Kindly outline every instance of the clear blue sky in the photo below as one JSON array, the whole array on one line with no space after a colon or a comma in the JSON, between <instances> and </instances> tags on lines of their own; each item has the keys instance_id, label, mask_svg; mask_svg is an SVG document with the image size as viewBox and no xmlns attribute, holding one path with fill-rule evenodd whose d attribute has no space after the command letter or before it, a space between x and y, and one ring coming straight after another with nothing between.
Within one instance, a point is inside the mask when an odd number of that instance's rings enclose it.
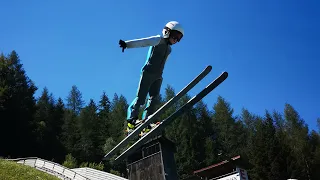
<instances>
[{"instance_id":1,"label":"clear blue sky","mask_svg":"<svg viewBox=\"0 0 320 180\"><path fill-rule=\"evenodd\" d=\"M107 1L103 0L90 1L38 1L13 0L2 2L0 8L1 25L0 32L0 51L6 54L14 50L19 54L28 76L39 86L38 97L45 86L57 97L66 98L72 85L77 85L87 103L91 97L97 102L104 90L111 99L114 93L123 94L128 100L128 104L134 98L140 74L140 70L145 61L147 48L131 49L122 53L118 45L119 39L127 40L160 34L163 27L170 20L178 20L185 26L185 35L182 41L173 47L173 51L166 65L162 93L166 85L170 84L177 92L209 64L213 66L212 72L188 94L194 95L224 70L229 72L229 78L219 87L204 99L210 109L219 94L230 102L235 111L235 115L240 114L242 106L257 114L263 115L265 109L283 112L284 104L289 103L299 112L301 116L309 125L310 129L316 129L316 120L320 115L320 77L319 73L320 59L320 30L319 26L320 18L319 3L315 0L304 1L290 0L271 0L267 1L245 0L240 1L220 0L186 1L179 0L173 1L159 1L155 2L144 0Z\"/></svg>"}]
</instances>

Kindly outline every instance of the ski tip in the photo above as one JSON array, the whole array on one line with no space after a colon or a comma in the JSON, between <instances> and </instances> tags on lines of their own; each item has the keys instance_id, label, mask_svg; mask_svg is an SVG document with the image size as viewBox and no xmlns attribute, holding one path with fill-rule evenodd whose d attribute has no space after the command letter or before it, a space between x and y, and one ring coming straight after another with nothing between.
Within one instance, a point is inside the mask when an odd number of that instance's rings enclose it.
<instances>
[{"instance_id":1,"label":"ski tip","mask_svg":"<svg viewBox=\"0 0 320 180\"><path fill-rule=\"evenodd\" d=\"M103 158L103 160L107 160L109 157L107 153Z\"/></svg>"},{"instance_id":2,"label":"ski tip","mask_svg":"<svg viewBox=\"0 0 320 180\"><path fill-rule=\"evenodd\" d=\"M209 64L206 68L206 70L212 71L210 70L212 70L212 66L210 65Z\"/></svg>"},{"instance_id":3,"label":"ski tip","mask_svg":"<svg viewBox=\"0 0 320 180\"><path fill-rule=\"evenodd\" d=\"M225 71L221 73L223 74L219 75L223 77L226 79L228 76L228 72Z\"/></svg>"},{"instance_id":4,"label":"ski tip","mask_svg":"<svg viewBox=\"0 0 320 180\"><path fill-rule=\"evenodd\" d=\"M112 158L110 154L106 154L102 159L102 161L107 161L111 159Z\"/></svg>"},{"instance_id":5,"label":"ski tip","mask_svg":"<svg viewBox=\"0 0 320 180\"><path fill-rule=\"evenodd\" d=\"M103 158L101 159L106 160L110 159L111 155L114 155L110 152L106 153L108 154L105 154Z\"/></svg>"}]
</instances>

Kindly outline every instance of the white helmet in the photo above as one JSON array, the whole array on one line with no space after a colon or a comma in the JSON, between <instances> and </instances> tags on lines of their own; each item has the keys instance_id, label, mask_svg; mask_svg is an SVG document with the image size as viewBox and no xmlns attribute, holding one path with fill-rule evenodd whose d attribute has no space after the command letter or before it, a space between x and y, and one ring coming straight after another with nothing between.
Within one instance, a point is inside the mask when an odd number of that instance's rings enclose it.
<instances>
[{"instance_id":1,"label":"white helmet","mask_svg":"<svg viewBox=\"0 0 320 180\"><path fill-rule=\"evenodd\" d=\"M167 23L164 28L162 32L164 38L168 38L170 34L171 29L172 30L175 30L179 32L183 35L184 35L184 30L180 23L176 21L171 21Z\"/></svg>"}]
</instances>

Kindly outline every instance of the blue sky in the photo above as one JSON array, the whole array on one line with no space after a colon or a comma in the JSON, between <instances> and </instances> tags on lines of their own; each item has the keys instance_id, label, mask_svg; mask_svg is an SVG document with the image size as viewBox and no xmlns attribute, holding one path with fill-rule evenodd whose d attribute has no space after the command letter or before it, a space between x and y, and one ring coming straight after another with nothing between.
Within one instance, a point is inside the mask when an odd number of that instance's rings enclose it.
<instances>
[{"instance_id":1,"label":"blue sky","mask_svg":"<svg viewBox=\"0 0 320 180\"><path fill-rule=\"evenodd\" d=\"M123 94L131 102L135 95L141 68L144 63L148 48L131 49L122 53L118 45L119 39L126 40L151 36L160 34L163 27L168 21L176 20L182 23L185 28L185 36L179 44L173 46L173 51L166 65L162 90L169 84L177 91L182 88L209 64L213 66L212 72L188 94L193 96L223 71L229 71L229 78L220 86L204 99L210 109L215 102L218 95L223 96L235 111L235 115L239 114L243 106L253 113L263 115L266 109L271 111L276 110L282 113L285 103L290 103L307 123L311 129L316 129L316 120L320 115L320 77L318 69L320 65L319 4L316 0L303 1L291 0L272 0L266 1L244 0L240 1L220 0L184 1L180 0L151 2L146 0L105 1L101 0L91 1L34 1L13 0L2 2L0 8L1 17L0 40L0 51L6 54L14 50L19 54L28 76L39 86L38 97L45 86L57 97L66 98L72 85L76 85L82 93L84 99L87 103L91 97L97 102L104 90L111 99L114 93Z\"/></svg>"}]
</instances>

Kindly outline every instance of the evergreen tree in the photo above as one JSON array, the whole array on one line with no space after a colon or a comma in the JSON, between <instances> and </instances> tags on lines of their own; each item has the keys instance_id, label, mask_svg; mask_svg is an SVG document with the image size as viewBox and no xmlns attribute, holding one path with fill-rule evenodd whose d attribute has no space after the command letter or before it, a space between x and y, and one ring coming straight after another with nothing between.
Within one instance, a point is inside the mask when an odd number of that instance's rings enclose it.
<instances>
[{"instance_id":1,"label":"evergreen tree","mask_svg":"<svg viewBox=\"0 0 320 180\"><path fill-rule=\"evenodd\" d=\"M252 114L253 113L250 113L248 109L243 108L242 111L241 117L241 121L242 121L247 130L247 135L248 137L253 135L252 133L255 131L256 121L258 117L257 116Z\"/></svg>"},{"instance_id":2,"label":"evergreen tree","mask_svg":"<svg viewBox=\"0 0 320 180\"><path fill-rule=\"evenodd\" d=\"M62 141L67 153L72 155L74 157L79 157L80 155L79 150L80 152L81 147L79 147L80 139L80 134L78 125L78 121L79 117L72 111L68 109L66 109L64 115L64 123L62 127L63 130L62 135Z\"/></svg>"},{"instance_id":3,"label":"evergreen tree","mask_svg":"<svg viewBox=\"0 0 320 180\"><path fill-rule=\"evenodd\" d=\"M102 141L101 143L102 147L103 145L106 140L110 135L110 133L108 127L112 126L111 125L110 119L111 105L110 101L108 97L104 91L99 102L99 110L98 114L100 121L100 128L99 130L101 134L101 136L100 140Z\"/></svg>"},{"instance_id":4,"label":"evergreen tree","mask_svg":"<svg viewBox=\"0 0 320 180\"><path fill-rule=\"evenodd\" d=\"M109 129L110 135L115 142L119 142L123 139L125 135L126 119L128 105L126 100L124 96L120 95L120 97L115 93L112 101L110 119L110 124Z\"/></svg>"},{"instance_id":5,"label":"evergreen tree","mask_svg":"<svg viewBox=\"0 0 320 180\"><path fill-rule=\"evenodd\" d=\"M33 116L36 111L34 94L37 88L27 75L19 58L18 54L13 50L6 58L2 53L0 56L0 115L2 122L2 129L0 132L0 143L1 141L0 155L7 156L16 157L36 155L35 144L35 134L32 132L36 125L33 121Z\"/></svg>"},{"instance_id":6,"label":"evergreen tree","mask_svg":"<svg viewBox=\"0 0 320 180\"><path fill-rule=\"evenodd\" d=\"M37 122L37 140L39 144L39 154L38 156L43 158L46 159L52 159L54 155L55 151L54 144L55 146L55 136L52 125L54 120L53 114L54 112L54 100L51 93L50 95L46 87L42 90L42 94L38 100L36 106L37 104L37 110L34 117L35 117L35 121Z\"/></svg>"},{"instance_id":7,"label":"evergreen tree","mask_svg":"<svg viewBox=\"0 0 320 180\"><path fill-rule=\"evenodd\" d=\"M73 85L68 97L67 98L67 108L71 110L77 115L79 115L84 104L84 101L82 99L82 95L78 88L76 87L78 86Z\"/></svg>"},{"instance_id":8,"label":"evergreen tree","mask_svg":"<svg viewBox=\"0 0 320 180\"><path fill-rule=\"evenodd\" d=\"M219 147L220 154L218 161L228 159L239 154L243 148L245 144L241 142L244 142L243 135L244 131L241 122L236 122L235 118L233 116L233 110L230 106L230 105L225 99L220 96L219 96L213 108L214 110L212 118L214 129L216 133L217 144Z\"/></svg>"},{"instance_id":9,"label":"evergreen tree","mask_svg":"<svg viewBox=\"0 0 320 180\"><path fill-rule=\"evenodd\" d=\"M268 111L266 111L265 119L257 120L259 121L256 126L256 132L252 139L251 143L249 147L250 154L249 155L250 161L254 167L250 172L251 177L254 179L265 179L274 180L279 179L279 180L283 179L287 179L287 175L285 171L286 170L283 166L285 162L285 159L283 159L281 145L276 135L276 129L274 125L274 121Z\"/></svg>"},{"instance_id":10,"label":"evergreen tree","mask_svg":"<svg viewBox=\"0 0 320 180\"><path fill-rule=\"evenodd\" d=\"M69 94L67 98L67 108L65 111L63 129L63 143L68 153L70 153L75 157L80 157L81 147L80 140L79 119L79 115L83 107L84 103L81 92L78 89L75 85L73 85Z\"/></svg>"},{"instance_id":11,"label":"evergreen tree","mask_svg":"<svg viewBox=\"0 0 320 180\"><path fill-rule=\"evenodd\" d=\"M52 124L52 128L54 132L56 132L57 137L60 141L61 138L62 132L63 131L62 128L64 122L63 121L64 114L65 110L64 102L63 102L62 98L58 98L57 103L55 103L53 115L54 119L54 123Z\"/></svg>"},{"instance_id":12,"label":"evergreen tree","mask_svg":"<svg viewBox=\"0 0 320 180\"><path fill-rule=\"evenodd\" d=\"M55 149L54 156L55 162L62 163L66 154L66 150L63 144L63 129L64 119L65 109L64 104L62 98L58 98L57 103L55 103L54 108L52 115L53 115L53 120L50 124L54 137L55 135L54 141L55 139L54 147L55 145Z\"/></svg>"},{"instance_id":13,"label":"evergreen tree","mask_svg":"<svg viewBox=\"0 0 320 180\"><path fill-rule=\"evenodd\" d=\"M180 124L179 119L175 119L170 125L168 125L164 132L165 135L170 139L175 142L176 140L177 142L177 137L174 135L178 134L177 131L177 126ZM177 102L174 104L164 112L161 114L159 120L162 120L168 117L176 111L177 111L179 106L176 104L178 104ZM163 103L167 102L175 96L175 92L173 88L172 87L168 85L165 89L164 102Z\"/></svg>"},{"instance_id":14,"label":"evergreen tree","mask_svg":"<svg viewBox=\"0 0 320 180\"><path fill-rule=\"evenodd\" d=\"M126 119L127 111L128 106L127 101L123 95L119 96L115 93L111 103L110 110L110 116L108 129L109 137L105 137L103 149L105 153L109 152L112 148L122 140L125 136ZM124 163L116 164L118 165L112 164L112 160L111 162L106 162L105 164L105 168L110 171L112 171L116 170L123 174L126 174L126 167Z\"/></svg>"},{"instance_id":15,"label":"evergreen tree","mask_svg":"<svg viewBox=\"0 0 320 180\"><path fill-rule=\"evenodd\" d=\"M196 128L197 132L195 142L196 140L195 150L197 153L196 158L198 162L198 166L197 168L199 169L204 166L211 165L210 163L214 161L215 158L211 155L217 154L219 153L208 153L208 156L206 156L206 152L212 152L216 149L215 144L215 140L214 138L215 136L211 119L211 113L207 107L207 105L202 101L200 101L200 102L196 104L194 112L195 112L196 120Z\"/></svg>"},{"instance_id":16,"label":"evergreen tree","mask_svg":"<svg viewBox=\"0 0 320 180\"><path fill-rule=\"evenodd\" d=\"M198 157L198 152L196 152L198 141L197 143L198 138L197 125L197 121L195 111L193 108L188 111L184 112L181 116L174 120L176 124L174 127L175 131L172 132L170 137L176 144L177 148L177 152L175 156L176 161L177 165L177 169L181 179L187 177L190 172L199 166L197 159ZM187 102L190 98L189 96L185 96L181 98L181 105Z\"/></svg>"},{"instance_id":17,"label":"evergreen tree","mask_svg":"<svg viewBox=\"0 0 320 180\"><path fill-rule=\"evenodd\" d=\"M260 119L259 118L259 117L251 113L247 109L243 108L242 111L240 119L244 126L244 131L243 135L245 140L243 143L245 144L245 147L249 147L251 146L253 142L252 142L256 132L256 128ZM251 153L250 149L248 148L243 148L242 151L242 153L247 155Z\"/></svg>"},{"instance_id":18,"label":"evergreen tree","mask_svg":"<svg viewBox=\"0 0 320 180\"><path fill-rule=\"evenodd\" d=\"M306 154L308 154L308 128L305 124L303 119L301 119L297 111L289 104L285 104L284 115L286 123L286 140L287 144L290 148L290 157L292 157L288 160L290 161L289 167L290 167L288 170L290 174L290 178L305 179L309 179L310 174L310 170L308 167L310 163L308 157L306 157Z\"/></svg>"},{"instance_id":19,"label":"evergreen tree","mask_svg":"<svg viewBox=\"0 0 320 180\"><path fill-rule=\"evenodd\" d=\"M310 179L320 179L320 170L319 172L320 166L320 136L317 132L313 130L310 134L310 138L309 142L310 146L310 152L309 156L310 160Z\"/></svg>"},{"instance_id":20,"label":"evergreen tree","mask_svg":"<svg viewBox=\"0 0 320 180\"><path fill-rule=\"evenodd\" d=\"M89 105L83 109L82 109L79 120L79 127L81 139L80 143L81 147L81 157L78 159L84 162L94 162L99 161L100 158L102 154L102 148L100 147L99 140L100 136L99 129L99 118L97 114L98 109L95 103L91 98L89 104Z\"/></svg>"}]
</instances>

